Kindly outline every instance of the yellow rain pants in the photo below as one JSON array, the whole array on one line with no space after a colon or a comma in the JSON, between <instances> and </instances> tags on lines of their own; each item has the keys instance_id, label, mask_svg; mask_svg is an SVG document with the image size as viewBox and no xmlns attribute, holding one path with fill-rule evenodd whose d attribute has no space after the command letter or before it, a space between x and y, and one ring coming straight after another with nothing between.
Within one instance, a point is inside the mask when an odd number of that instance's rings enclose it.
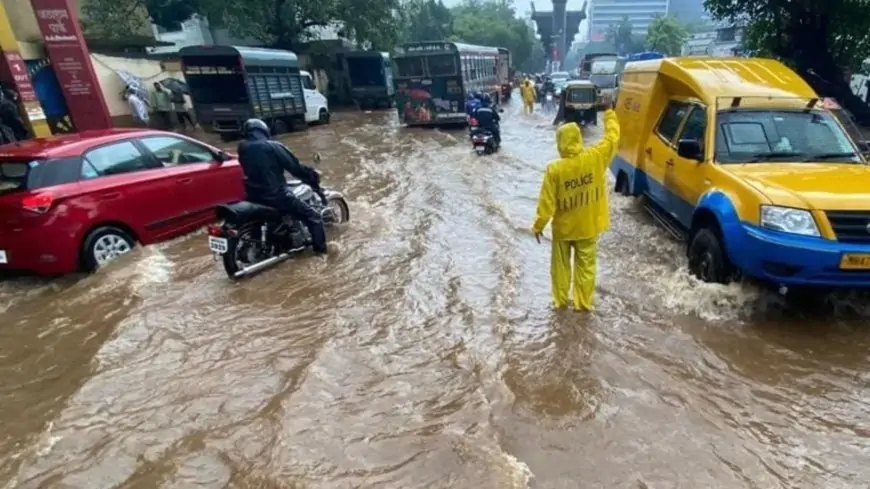
<instances>
[{"instance_id":1,"label":"yellow rain pants","mask_svg":"<svg viewBox=\"0 0 870 489\"><path fill-rule=\"evenodd\" d=\"M554 303L558 308L567 305L569 292L573 283L573 307L578 310L591 310L595 285L596 267L596 245L598 236L607 230L610 224L608 207L606 174L608 165L616 155L620 137L620 130L615 111L609 110L604 113L604 134L601 140L590 146L584 147L581 131L576 123L563 124L557 131L556 137L560 158L549 163L545 173L538 202L536 218L531 230L538 236L551 220L553 242L551 262L551 280Z\"/></svg>"},{"instance_id":2,"label":"yellow rain pants","mask_svg":"<svg viewBox=\"0 0 870 489\"><path fill-rule=\"evenodd\" d=\"M521 95L523 99L524 106L526 114L530 114L534 112L534 107L536 96L536 91L534 85L528 80L526 80L521 87Z\"/></svg>"},{"instance_id":3,"label":"yellow rain pants","mask_svg":"<svg viewBox=\"0 0 870 489\"><path fill-rule=\"evenodd\" d=\"M569 304L569 293L573 287L572 302L575 310L589 311L593 310L592 300L594 295L596 280L596 269L597 237L583 240L567 241L554 240L552 244L551 267L551 281L554 304L558 309Z\"/></svg>"}]
</instances>

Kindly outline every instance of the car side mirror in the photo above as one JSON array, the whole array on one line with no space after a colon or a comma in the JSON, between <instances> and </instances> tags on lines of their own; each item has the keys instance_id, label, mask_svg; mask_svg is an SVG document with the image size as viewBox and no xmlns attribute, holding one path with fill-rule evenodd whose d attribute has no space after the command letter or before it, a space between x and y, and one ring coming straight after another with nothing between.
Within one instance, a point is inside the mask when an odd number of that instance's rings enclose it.
<instances>
[{"instance_id":1,"label":"car side mirror","mask_svg":"<svg viewBox=\"0 0 870 489\"><path fill-rule=\"evenodd\" d=\"M700 141L692 139L681 139L678 144L678 155L683 158L699 161L703 161L703 152L700 143Z\"/></svg>"},{"instance_id":2,"label":"car side mirror","mask_svg":"<svg viewBox=\"0 0 870 489\"><path fill-rule=\"evenodd\" d=\"M228 161L232 159L230 155L224 151L218 151L216 159L217 161L222 163Z\"/></svg>"}]
</instances>

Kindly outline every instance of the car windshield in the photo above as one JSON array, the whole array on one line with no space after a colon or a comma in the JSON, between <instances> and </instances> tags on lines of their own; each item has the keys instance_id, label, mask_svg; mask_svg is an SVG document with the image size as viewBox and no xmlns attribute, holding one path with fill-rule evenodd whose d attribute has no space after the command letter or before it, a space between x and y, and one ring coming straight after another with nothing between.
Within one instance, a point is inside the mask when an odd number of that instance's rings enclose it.
<instances>
[{"instance_id":1,"label":"car windshield","mask_svg":"<svg viewBox=\"0 0 870 489\"><path fill-rule=\"evenodd\" d=\"M567 102L578 103L594 103L596 98L596 93L594 87L575 87L568 90L567 97Z\"/></svg>"},{"instance_id":2,"label":"car windshield","mask_svg":"<svg viewBox=\"0 0 870 489\"><path fill-rule=\"evenodd\" d=\"M817 162L822 161L860 163L862 159L846 134L830 113L822 111L754 110L721 111L718 115L715 152L717 161L724 163L745 163L795 161Z\"/></svg>"}]
</instances>

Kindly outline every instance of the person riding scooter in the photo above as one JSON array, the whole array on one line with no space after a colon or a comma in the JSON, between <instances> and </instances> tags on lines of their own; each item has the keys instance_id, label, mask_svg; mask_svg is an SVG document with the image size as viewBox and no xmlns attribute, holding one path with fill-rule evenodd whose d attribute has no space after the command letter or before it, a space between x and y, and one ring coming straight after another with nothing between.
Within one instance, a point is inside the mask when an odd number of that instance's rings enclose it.
<instances>
[{"instance_id":1,"label":"person riding scooter","mask_svg":"<svg viewBox=\"0 0 870 489\"><path fill-rule=\"evenodd\" d=\"M500 145L501 140L500 135L500 117L498 111L491 107L491 100L489 94L483 94L483 99L479 108L475 111L474 116L478 124L475 130L480 132L487 131L491 133L496 143Z\"/></svg>"}]
</instances>

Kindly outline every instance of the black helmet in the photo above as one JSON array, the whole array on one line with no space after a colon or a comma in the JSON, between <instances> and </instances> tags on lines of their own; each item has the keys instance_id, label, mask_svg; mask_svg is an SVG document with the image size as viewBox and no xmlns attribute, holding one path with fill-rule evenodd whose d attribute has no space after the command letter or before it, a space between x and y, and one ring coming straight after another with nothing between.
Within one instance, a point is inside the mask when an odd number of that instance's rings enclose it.
<instances>
[{"instance_id":1,"label":"black helmet","mask_svg":"<svg viewBox=\"0 0 870 489\"><path fill-rule=\"evenodd\" d=\"M253 131L258 130L262 132L266 137L270 137L270 131L268 126L263 120L255 118L248 119L243 125L241 132L243 137L250 135Z\"/></svg>"}]
</instances>

